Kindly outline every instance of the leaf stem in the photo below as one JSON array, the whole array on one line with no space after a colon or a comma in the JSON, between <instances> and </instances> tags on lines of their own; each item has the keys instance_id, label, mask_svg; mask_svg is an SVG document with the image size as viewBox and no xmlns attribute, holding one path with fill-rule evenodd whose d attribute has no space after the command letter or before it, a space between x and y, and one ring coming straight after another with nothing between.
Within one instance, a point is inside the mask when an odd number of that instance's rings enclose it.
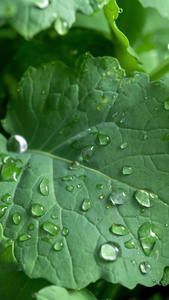
<instances>
[{"instance_id":1,"label":"leaf stem","mask_svg":"<svg viewBox=\"0 0 169 300\"><path fill-rule=\"evenodd\" d=\"M153 81L159 79L165 74L168 72L169 72L169 55L160 65L151 72L149 76L150 76L150 81Z\"/></svg>"}]
</instances>

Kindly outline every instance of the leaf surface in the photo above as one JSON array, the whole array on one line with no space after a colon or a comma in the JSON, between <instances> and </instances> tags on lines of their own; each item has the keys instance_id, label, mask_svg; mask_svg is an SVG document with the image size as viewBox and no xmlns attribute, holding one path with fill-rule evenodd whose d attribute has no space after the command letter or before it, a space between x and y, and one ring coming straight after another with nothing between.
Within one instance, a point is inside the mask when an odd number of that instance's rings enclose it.
<instances>
[{"instance_id":1,"label":"leaf surface","mask_svg":"<svg viewBox=\"0 0 169 300\"><path fill-rule=\"evenodd\" d=\"M168 1L162 0L160 2L157 0L139 0L144 7L148 7L155 8L163 17L168 18L169 18L169 12L168 14L169 9L169 5Z\"/></svg>"},{"instance_id":2,"label":"leaf surface","mask_svg":"<svg viewBox=\"0 0 169 300\"><path fill-rule=\"evenodd\" d=\"M3 125L6 131L11 134L19 134L25 137L29 146L27 152L22 154L8 153L15 160L7 159L2 155L1 172L1 200L8 193L12 196L12 201L1 218L5 236L15 241L15 256L28 276L44 278L56 285L74 289L84 287L100 278L132 288L138 283L151 287L161 280L164 268L168 265L168 183L169 179L168 168L168 132L169 128L168 113L168 100L169 88L160 82L149 82L146 74L136 72L127 78L115 59L109 57L95 58L87 54L79 58L74 69L70 69L60 62L45 65L38 69L29 68L20 82L18 98L10 103ZM8 154L4 138L0 144L0 152ZM22 218L18 225L13 218L18 212Z\"/></svg>"}]
</instances>

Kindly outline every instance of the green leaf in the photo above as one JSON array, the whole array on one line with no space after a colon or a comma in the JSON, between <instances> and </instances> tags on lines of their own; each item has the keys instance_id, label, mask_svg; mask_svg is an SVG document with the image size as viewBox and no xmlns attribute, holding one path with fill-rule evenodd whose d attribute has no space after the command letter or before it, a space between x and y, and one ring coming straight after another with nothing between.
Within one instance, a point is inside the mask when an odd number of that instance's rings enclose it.
<instances>
[{"instance_id":1,"label":"green leaf","mask_svg":"<svg viewBox=\"0 0 169 300\"><path fill-rule=\"evenodd\" d=\"M89 0L91 1L83 0L78 1L73 0L69 1L55 0L30 0L26 1L22 0L7 0L5 1L1 1L0 6L0 22L4 23L5 21L11 24L16 31L26 38L30 38L39 32L50 27L53 23L57 32L61 35L66 34L71 26L75 22L76 12L80 12L83 14L90 15L96 10L103 7L109 0Z\"/></svg>"},{"instance_id":2,"label":"green leaf","mask_svg":"<svg viewBox=\"0 0 169 300\"><path fill-rule=\"evenodd\" d=\"M160 1L160 2L157 0L139 0L141 4L145 7L149 7L154 8L164 17L169 19L169 12L168 14L169 8L169 3L167 1L163 0Z\"/></svg>"},{"instance_id":3,"label":"green leaf","mask_svg":"<svg viewBox=\"0 0 169 300\"><path fill-rule=\"evenodd\" d=\"M37 300L53 300L57 299L68 300L66 299L75 300L96 300L96 299L93 294L86 289L78 291L70 291L65 289L61 287L53 286L49 286L51 287L47 287L38 292L36 296Z\"/></svg>"},{"instance_id":4,"label":"green leaf","mask_svg":"<svg viewBox=\"0 0 169 300\"><path fill-rule=\"evenodd\" d=\"M1 218L5 236L14 240L15 258L20 262L26 274L34 278L44 278L56 285L73 289L82 288L100 278L132 288L139 283L146 286L153 286L161 280L164 268L168 266L168 204L169 181L168 166L169 161L168 148L168 102L169 88L159 81L150 83L146 74L135 72L130 77L126 77L117 60L109 57L95 58L87 54L79 58L73 70L60 62L47 64L38 69L29 68L20 82L18 99L11 101L3 126L10 135L19 134L25 137L29 146L27 152L22 154L5 151L5 139L0 144L0 152L10 156L10 159L2 155L1 174L7 169L20 168L20 174L7 174L0 183L1 206L6 205L2 200L5 194L10 194L13 200ZM17 225L13 217L20 213L21 222ZM112 225L118 230L111 230ZM38 211L43 211L42 216Z\"/></svg>"}]
</instances>

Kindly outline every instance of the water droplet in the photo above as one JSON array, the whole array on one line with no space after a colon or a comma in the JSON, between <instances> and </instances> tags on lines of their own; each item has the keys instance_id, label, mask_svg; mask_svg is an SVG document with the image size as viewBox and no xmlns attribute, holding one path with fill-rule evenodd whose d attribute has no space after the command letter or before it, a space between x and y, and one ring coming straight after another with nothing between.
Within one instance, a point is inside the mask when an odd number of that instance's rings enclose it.
<instances>
[{"instance_id":1,"label":"water droplet","mask_svg":"<svg viewBox=\"0 0 169 300\"><path fill-rule=\"evenodd\" d=\"M43 215L44 215L45 211L45 207L40 204L33 204L31 207L31 211L32 215L39 217Z\"/></svg>"},{"instance_id":2,"label":"water droplet","mask_svg":"<svg viewBox=\"0 0 169 300\"><path fill-rule=\"evenodd\" d=\"M12 199L11 195L7 193L6 196L5 194L1 200L8 205L10 205L12 203Z\"/></svg>"},{"instance_id":3,"label":"water droplet","mask_svg":"<svg viewBox=\"0 0 169 300\"><path fill-rule=\"evenodd\" d=\"M4 216L5 212L8 207L6 206L0 206L0 218Z\"/></svg>"},{"instance_id":4,"label":"water droplet","mask_svg":"<svg viewBox=\"0 0 169 300\"><path fill-rule=\"evenodd\" d=\"M23 242L24 241L30 240L31 238L31 236L27 233L25 233L19 236L19 241Z\"/></svg>"},{"instance_id":5,"label":"water droplet","mask_svg":"<svg viewBox=\"0 0 169 300\"><path fill-rule=\"evenodd\" d=\"M81 175L77 178L84 180L84 179L88 177L85 175Z\"/></svg>"},{"instance_id":6,"label":"water droplet","mask_svg":"<svg viewBox=\"0 0 169 300\"><path fill-rule=\"evenodd\" d=\"M101 184L97 184L96 187L99 191L100 190L103 188L103 185Z\"/></svg>"},{"instance_id":7,"label":"water droplet","mask_svg":"<svg viewBox=\"0 0 169 300\"><path fill-rule=\"evenodd\" d=\"M111 141L109 136L104 134L97 133L98 138L99 142L100 147L101 146L105 146L109 144L110 142Z\"/></svg>"},{"instance_id":8,"label":"water droplet","mask_svg":"<svg viewBox=\"0 0 169 300\"><path fill-rule=\"evenodd\" d=\"M91 200L86 198L83 200L82 206L82 210L84 211L88 211L91 207Z\"/></svg>"},{"instance_id":9,"label":"water droplet","mask_svg":"<svg viewBox=\"0 0 169 300\"><path fill-rule=\"evenodd\" d=\"M167 223L166 222L165 227L168 227L169 224Z\"/></svg>"},{"instance_id":10,"label":"water droplet","mask_svg":"<svg viewBox=\"0 0 169 300\"><path fill-rule=\"evenodd\" d=\"M41 9L45 9L49 4L49 0L34 0L34 4Z\"/></svg>"},{"instance_id":11,"label":"water droplet","mask_svg":"<svg viewBox=\"0 0 169 300\"><path fill-rule=\"evenodd\" d=\"M109 229L111 232L117 235L127 235L129 232L126 226L122 225L123 224L118 224L112 223L112 225Z\"/></svg>"},{"instance_id":12,"label":"water droplet","mask_svg":"<svg viewBox=\"0 0 169 300\"><path fill-rule=\"evenodd\" d=\"M64 20L58 17L55 22L54 26L56 31L61 35L63 35L67 34L68 30L68 23Z\"/></svg>"},{"instance_id":13,"label":"water droplet","mask_svg":"<svg viewBox=\"0 0 169 300\"><path fill-rule=\"evenodd\" d=\"M166 133L163 138L164 141L169 140L169 133Z\"/></svg>"},{"instance_id":14,"label":"water droplet","mask_svg":"<svg viewBox=\"0 0 169 300\"><path fill-rule=\"evenodd\" d=\"M21 221L21 216L19 212L17 212L13 214L12 218L15 225L19 225Z\"/></svg>"},{"instance_id":15,"label":"water droplet","mask_svg":"<svg viewBox=\"0 0 169 300\"><path fill-rule=\"evenodd\" d=\"M51 215L52 218L56 220L58 217L56 214Z\"/></svg>"},{"instance_id":16,"label":"water droplet","mask_svg":"<svg viewBox=\"0 0 169 300\"><path fill-rule=\"evenodd\" d=\"M67 191L72 192L74 188L75 187L71 185L67 185L69 186L66 186Z\"/></svg>"},{"instance_id":17,"label":"water droplet","mask_svg":"<svg viewBox=\"0 0 169 300\"><path fill-rule=\"evenodd\" d=\"M70 165L69 169L74 170L78 170L81 166L79 162L78 161L74 161L73 163L72 161L71 167Z\"/></svg>"},{"instance_id":18,"label":"water droplet","mask_svg":"<svg viewBox=\"0 0 169 300\"><path fill-rule=\"evenodd\" d=\"M136 263L135 260L132 259L131 262L134 267Z\"/></svg>"},{"instance_id":19,"label":"water droplet","mask_svg":"<svg viewBox=\"0 0 169 300\"><path fill-rule=\"evenodd\" d=\"M4 181L17 181L17 179L21 171L21 168L18 168L18 164L20 165L19 159L19 161L9 157L5 157L7 158L4 158L4 165L2 166L1 173L1 180Z\"/></svg>"},{"instance_id":20,"label":"water droplet","mask_svg":"<svg viewBox=\"0 0 169 300\"><path fill-rule=\"evenodd\" d=\"M63 236L67 236L69 233L69 232L68 228L64 227L62 230L62 234Z\"/></svg>"},{"instance_id":21,"label":"water droplet","mask_svg":"<svg viewBox=\"0 0 169 300\"><path fill-rule=\"evenodd\" d=\"M99 199L103 200L105 198L105 194L101 194L99 197Z\"/></svg>"},{"instance_id":22,"label":"water droplet","mask_svg":"<svg viewBox=\"0 0 169 300\"><path fill-rule=\"evenodd\" d=\"M82 186L83 185L79 184L78 183L77 188L81 188Z\"/></svg>"},{"instance_id":23,"label":"water droplet","mask_svg":"<svg viewBox=\"0 0 169 300\"><path fill-rule=\"evenodd\" d=\"M118 11L119 13L123 13L123 9L121 8L119 8Z\"/></svg>"},{"instance_id":24,"label":"water droplet","mask_svg":"<svg viewBox=\"0 0 169 300\"><path fill-rule=\"evenodd\" d=\"M41 240L47 242L48 244L52 244L52 239L50 238L41 238Z\"/></svg>"},{"instance_id":25,"label":"water droplet","mask_svg":"<svg viewBox=\"0 0 169 300\"><path fill-rule=\"evenodd\" d=\"M69 175L67 175L60 178L62 181L72 181L73 180L73 176Z\"/></svg>"},{"instance_id":26,"label":"water droplet","mask_svg":"<svg viewBox=\"0 0 169 300\"><path fill-rule=\"evenodd\" d=\"M148 257L152 251L157 240L162 238L163 234L160 228L155 225L148 223L150 222L145 222L144 224L139 227L138 231L138 235L140 243L145 253Z\"/></svg>"},{"instance_id":27,"label":"water droplet","mask_svg":"<svg viewBox=\"0 0 169 300\"><path fill-rule=\"evenodd\" d=\"M106 243L101 246L100 253L101 258L107 261L114 261L121 255L121 251L120 247L117 243L113 242L108 242Z\"/></svg>"},{"instance_id":28,"label":"water droplet","mask_svg":"<svg viewBox=\"0 0 169 300\"><path fill-rule=\"evenodd\" d=\"M164 103L164 108L167 110L169 110L169 99L167 99Z\"/></svg>"},{"instance_id":29,"label":"water droplet","mask_svg":"<svg viewBox=\"0 0 169 300\"><path fill-rule=\"evenodd\" d=\"M143 136L143 141L147 140L148 136L147 132L146 134L145 132Z\"/></svg>"},{"instance_id":30,"label":"water droplet","mask_svg":"<svg viewBox=\"0 0 169 300\"><path fill-rule=\"evenodd\" d=\"M105 208L109 209L113 206L109 205L106 205L108 206Z\"/></svg>"},{"instance_id":31,"label":"water droplet","mask_svg":"<svg viewBox=\"0 0 169 300\"><path fill-rule=\"evenodd\" d=\"M150 272L151 270L151 264L150 266L149 262L142 262L142 264L141 262L139 266L141 273L146 274Z\"/></svg>"},{"instance_id":32,"label":"water droplet","mask_svg":"<svg viewBox=\"0 0 169 300\"><path fill-rule=\"evenodd\" d=\"M31 222L28 226L28 231L33 231L35 227L36 226L32 223Z\"/></svg>"},{"instance_id":33,"label":"water droplet","mask_svg":"<svg viewBox=\"0 0 169 300\"><path fill-rule=\"evenodd\" d=\"M150 207L156 204L157 200L158 200L158 196L153 192L146 189L141 189L137 190L134 194L135 199L136 199L139 204L145 207Z\"/></svg>"},{"instance_id":34,"label":"water droplet","mask_svg":"<svg viewBox=\"0 0 169 300\"><path fill-rule=\"evenodd\" d=\"M47 221L43 223L42 228L47 232L54 236L56 236L58 233L60 229L57 225L52 223L53 222Z\"/></svg>"},{"instance_id":35,"label":"water droplet","mask_svg":"<svg viewBox=\"0 0 169 300\"><path fill-rule=\"evenodd\" d=\"M144 208L140 210L140 214L141 212L142 214L145 212L145 208Z\"/></svg>"},{"instance_id":36,"label":"water droplet","mask_svg":"<svg viewBox=\"0 0 169 300\"><path fill-rule=\"evenodd\" d=\"M49 180L47 178L43 178L43 179L40 184L40 192L43 194L41 195L48 196L49 194Z\"/></svg>"},{"instance_id":37,"label":"water droplet","mask_svg":"<svg viewBox=\"0 0 169 300\"><path fill-rule=\"evenodd\" d=\"M124 243L125 247L129 249L136 248L136 242L133 237L132 239L131 237L131 239L127 241Z\"/></svg>"},{"instance_id":38,"label":"water droplet","mask_svg":"<svg viewBox=\"0 0 169 300\"><path fill-rule=\"evenodd\" d=\"M63 248L64 247L63 240L61 240L57 242L54 244L54 249L57 251L61 251Z\"/></svg>"},{"instance_id":39,"label":"water droplet","mask_svg":"<svg viewBox=\"0 0 169 300\"><path fill-rule=\"evenodd\" d=\"M121 149L123 149L127 148L128 144L125 142L126 143L122 143L120 146Z\"/></svg>"},{"instance_id":40,"label":"water droplet","mask_svg":"<svg viewBox=\"0 0 169 300\"><path fill-rule=\"evenodd\" d=\"M122 170L122 173L125 175L129 175L133 173L133 171L132 167L128 166L124 166Z\"/></svg>"},{"instance_id":41,"label":"water droplet","mask_svg":"<svg viewBox=\"0 0 169 300\"><path fill-rule=\"evenodd\" d=\"M25 138L19 135L14 135L12 136L8 139L7 146L8 151L20 153L22 153L26 151L28 147L27 140L26 142Z\"/></svg>"},{"instance_id":42,"label":"water droplet","mask_svg":"<svg viewBox=\"0 0 169 300\"><path fill-rule=\"evenodd\" d=\"M68 136L69 136L71 132L71 128L67 126L63 127L59 133L63 136L67 137Z\"/></svg>"},{"instance_id":43,"label":"water droplet","mask_svg":"<svg viewBox=\"0 0 169 300\"><path fill-rule=\"evenodd\" d=\"M161 85L162 81L160 80L156 80L158 81L154 81L153 85L154 83L154 86L159 87Z\"/></svg>"},{"instance_id":44,"label":"water droplet","mask_svg":"<svg viewBox=\"0 0 169 300\"><path fill-rule=\"evenodd\" d=\"M89 146L88 146L83 149L82 150L81 152L82 158L84 161L88 161L93 155L96 150L97 147L93 145Z\"/></svg>"},{"instance_id":45,"label":"water droplet","mask_svg":"<svg viewBox=\"0 0 169 300\"><path fill-rule=\"evenodd\" d=\"M128 194L127 191L121 188L116 189L118 190L113 190L109 198L109 199L112 203L114 205L120 205L124 203L125 203L128 198Z\"/></svg>"}]
</instances>

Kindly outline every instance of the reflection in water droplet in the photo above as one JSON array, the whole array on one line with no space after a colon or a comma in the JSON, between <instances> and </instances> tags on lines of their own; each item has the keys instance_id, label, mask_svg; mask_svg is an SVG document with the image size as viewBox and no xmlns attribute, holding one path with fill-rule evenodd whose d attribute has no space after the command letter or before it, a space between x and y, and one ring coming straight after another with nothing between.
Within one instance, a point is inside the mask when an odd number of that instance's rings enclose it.
<instances>
[{"instance_id":1,"label":"reflection in water droplet","mask_svg":"<svg viewBox=\"0 0 169 300\"><path fill-rule=\"evenodd\" d=\"M57 242L54 244L54 249L57 251L59 251L63 249L64 243L63 245L63 240L61 240Z\"/></svg>"},{"instance_id":2,"label":"reflection in water droplet","mask_svg":"<svg viewBox=\"0 0 169 300\"><path fill-rule=\"evenodd\" d=\"M109 199L112 203L114 205L120 205L124 203L128 200L128 195L127 191L121 188L119 188L117 189L112 191L111 195L110 195Z\"/></svg>"},{"instance_id":3,"label":"reflection in water droplet","mask_svg":"<svg viewBox=\"0 0 169 300\"><path fill-rule=\"evenodd\" d=\"M23 242L24 241L30 240L31 238L31 236L27 233L25 233L19 236L19 241Z\"/></svg>"},{"instance_id":4,"label":"reflection in water droplet","mask_svg":"<svg viewBox=\"0 0 169 300\"><path fill-rule=\"evenodd\" d=\"M103 185L101 184L97 184L96 187L99 191L100 190L103 188Z\"/></svg>"},{"instance_id":5,"label":"reflection in water droplet","mask_svg":"<svg viewBox=\"0 0 169 300\"><path fill-rule=\"evenodd\" d=\"M39 217L43 215L44 215L45 211L45 207L39 204L33 204L31 207L31 211L32 215Z\"/></svg>"},{"instance_id":6,"label":"reflection in water droplet","mask_svg":"<svg viewBox=\"0 0 169 300\"><path fill-rule=\"evenodd\" d=\"M83 200L82 206L82 210L84 211L88 211L91 207L91 200L86 198Z\"/></svg>"},{"instance_id":7,"label":"reflection in water droplet","mask_svg":"<svg viewBox=\"0 0 169 300\"><path fill-rule=\"evenodd\" d=\"M6 206L0 206L0 218L4 216L5 212L8 207Z\"/></svg>"},{"instance_id":8,"label":"reflection in water droplet","mask_svg":"<svg viewBox=\"0 0 169 300\"><path fill-rule=\"evenodd\" d=\"M146 222L140 226L138 230L138 235L140 243L143 249L145 254L148 256L149 256L153 249L157 240L162 238L163 234L160 228L157 226L153 224L148 223L150 222Z\"/></svg>"},{"instance_id":9,"label":"reflection in water droplet","mask_svg":"<svg viewBox=\"0 0 169 300\"><path fill-rule=\"evenodd\" d=\"M28 226L28 231L30 231L34 230L35 226L33 223L30 223Z\"/></svg>"},{"instance_id":10,"label":"reflection in water droplet","mask_svg":"<svg viewBox=\"0 0 169 300\"><path fill-rule=\"evenodd\" d=\"M49 180L47 178L43 178L43 179L40 184L40 192L43 194L41 195L48 196L49 194Z\"/></svg>"},{"instance_id":11,"label":"reflection in water droplet","mask_svg":"<svg viewBox=\"0 0 169 300\"><path fill-rule=\"evenodd\" d=\"M167 99L164 103L164 108L167 110L169 110L169 99Z\"/></svg>"},{"instance_id":12,"label":"reflection in water droplet","mask_svg":"<svg viewBox=\"0 0 169 300\"><path fill-rule=\"evenodd\" d=\"M60 229L58 225L57 227L57 225L52 223L53 222L47 221L42 224L42 228L47 232L54 236L56 236L58 233Z\"/></svg>"},{"instance_id":13,"label":"reflection in water droplet","mask_svg":"<svg viewBox=\"0 0 169 300\"><path fill-rule=\"evenodd\" d=\"M156 204L158 199L158 196L153 192L146 189L138 189L134 194L134 196L138 203L145 207L150 207Z\"/></svg>"},{"instance_id":14,"label":"reflection in water droplet","mask_svg":"<svg viewBox=\"0 0 169 300\"><path fill-rule=\"evenodd\" d=\"M71 167L70 165L69 169L74 170L78 170L81 166L79 162L78 161L74 161L73 163L72 161Z\"/></svg>"},{"instance_id":15,"label":"reflection in water droplet","mask_svg":"<svg viewBox=\"0 0 169 300\"><path fill-rule=\"evenodd\" d=\"M127 241L124 243L125 247L129 249L136 248L136 242L133 237L132 239L131 237L131 239Z\"/></svg>"},{"instance_id":16,"label":"reflection in water droplet","mask_svg":"<svg viewBox=\"0 0 169 300\"><path fill-rule=\"evenodd\" d=\"M63 236L67 236L69 233L69 232L68 228L64 227L62 230L62 234Z\"/></svg>"},{"instance_id":17,"label":"reflection in water droplet","mask_svg":"<svg viewBox=\"0 0 169 300\"><path fill-rule=\"evenodd\" d=\"M7 193L7 194L3 196L1 200L8 205L10 205L12 203L12 199L11 195Z\"/></svg>"},{"instance_id":18,"label":"reflection in water droplet","mask_svg":"<svg viewBox=\"0 0 169 300\"><path fill-rule=\"evenodd\" d=\"M125 175L129 175L133 173L133 169L129 166L124 166L122 170L122 173Z\"/></svg>"},{"instance_id":19,"label":"reflection in water droplet","mask_svg":"<svg viewBox=\"0 0 169 300\"><path fill-rule=\"evenodd\" d=\"M150 266L149 262L142 262L142 264L141 262L139 266L141 273L146 274L150 272L151 270L151 264Z\"/></svg>"},{"instance_id":20,"label":"reflection in water droplet","mask_svg":"<svg viewBox=\"0 0 169 300\"><path fill-rule=\"evenodd\" d=\"M126 143L122 143L120 146L121 149L123 149L127 148L128 144Z\"/></svg>"},{"instance_id":21,"label":"reflection in water droplet","mask_svg":"<svg viewBox=\"0 0 169 300\"><path fill-rule=\"evenodd\" d=\"M7 146L8 151L20 153L22 153L26 151L28 146L27 143L27 142L24 137L23 137L19 135L14 135L12 136L8 139Z\"/></svg>"},{"instance_id":22,"label":"reflection in water droplet","mask_svg":"<svg viewBox=\"0 0 169 300\"><path fill-rule=\"evenodd\" d=\"M121 255L121 251L120 247L117 243L113 242L108 242L104 244L101 247L100 251L100 255L103 260L110 261L114 261Z\"/></svg>"},{"instance_id":23,"label":"reflection in water droplet","mask_svg":"<svg viewBox=\"0 0 169 300\"><path fill-rule=\"evenodd\" d=\"M66 186L66 190L70 192L72 192L74 188L75 187L71 185L67 185L69 186Z\"/></svg>"},{"instance_id":24,"label":"reflection in water droplet","mask_svg":"<svg viewBox=\"0 0 169 300\"><path fill-rule=\"evenodd\" d=\"M12 218L15 225L19 225L21 221L21 216L19 212L17 212L13 214Z\"/></svg>"},{"instance_id":25,"label":"reflection in water droplet","mask_svg":"<svg viewBox=\"0 0 169 300\"><path fill-rule=\"evenodd\" d=\"M118 224L112 223L112 225L109 229L111 232L117 235L127 235L129 232L126 226L122 225L123 224Z\"/></svg>"},{"instance_id":26,"label":"reflection in water droplet","mask_svg":"<svg viewBox=\"0 0 169 300\"><path fill-rule=\"evenodd\" d=\"M111 141L109 136L104 134L97 133L98 138L99 142L100 147L101 146L105 146L109 144L110 142Z\"/></svg>"}]
</instances>

